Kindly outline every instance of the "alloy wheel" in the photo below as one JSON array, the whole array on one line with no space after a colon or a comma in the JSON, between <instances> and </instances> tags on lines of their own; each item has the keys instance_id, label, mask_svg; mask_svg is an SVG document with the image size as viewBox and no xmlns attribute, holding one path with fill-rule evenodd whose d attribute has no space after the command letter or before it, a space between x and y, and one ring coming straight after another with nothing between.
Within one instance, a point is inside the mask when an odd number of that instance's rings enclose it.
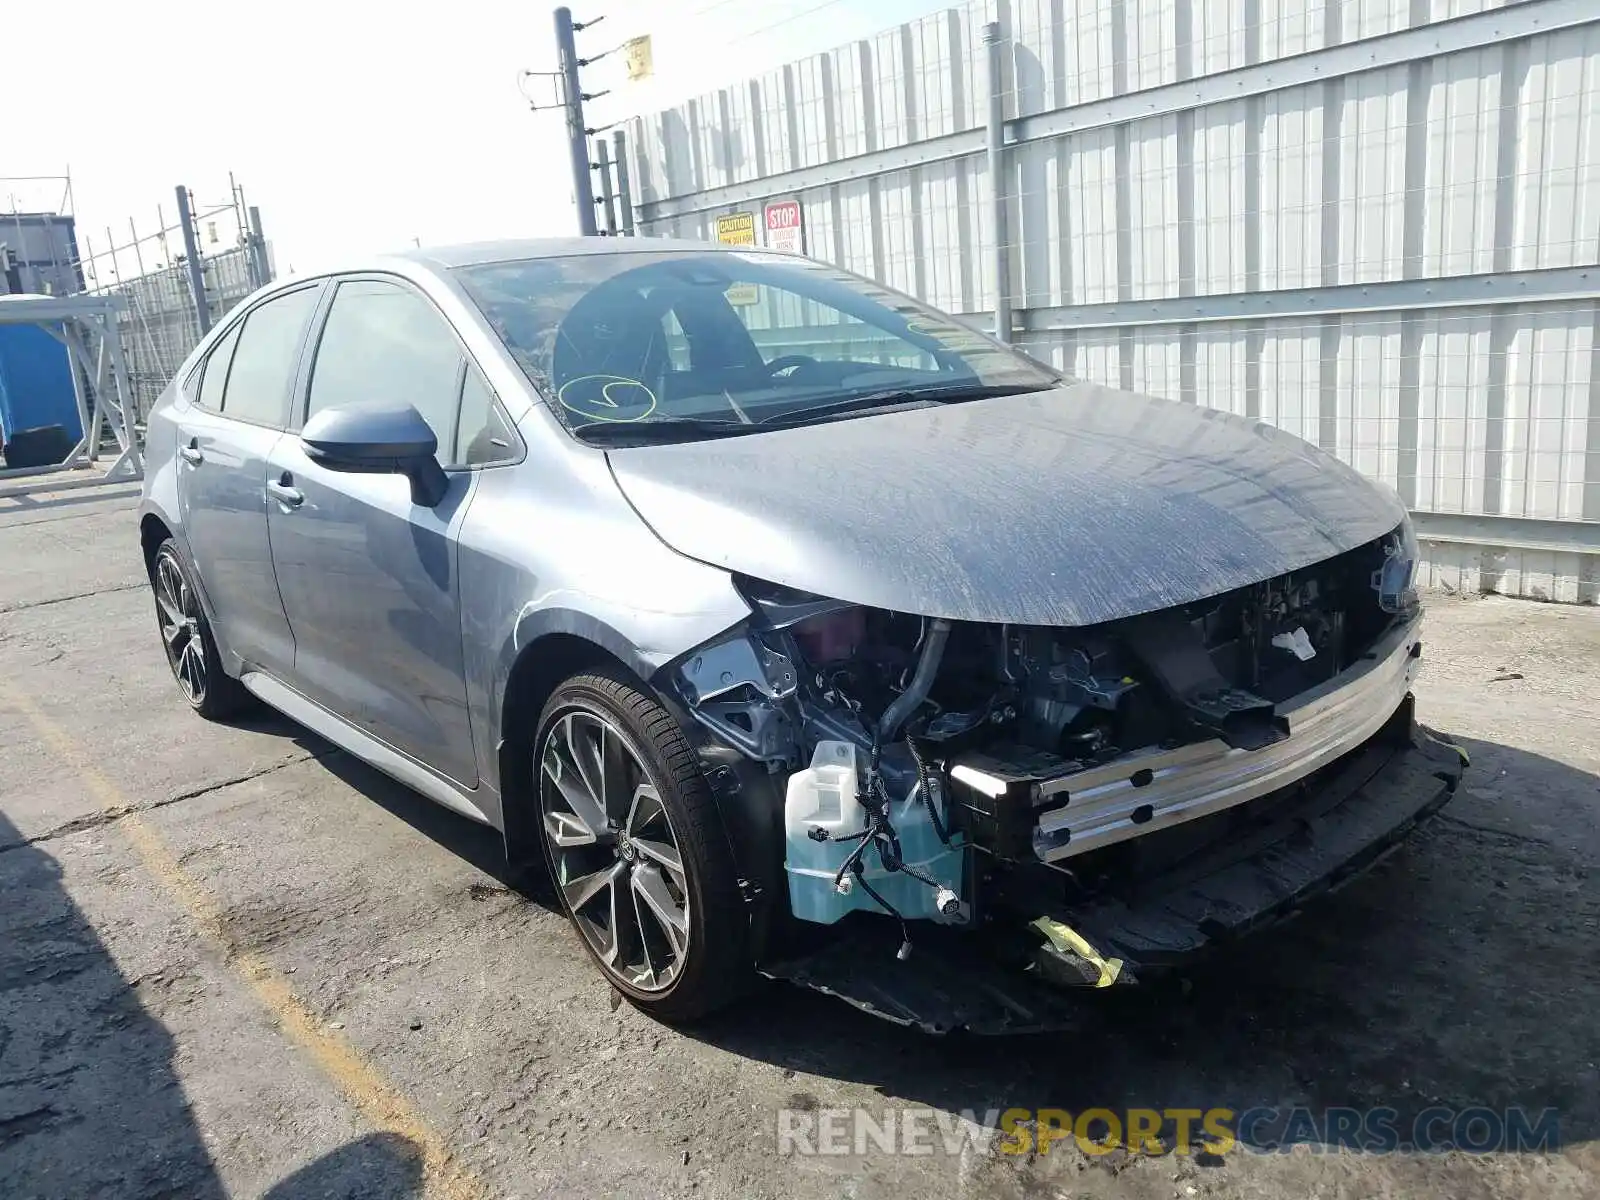
<instances>
[{"instance_id":1,"label":"alloy wheel","mask_svg":"<svg viewBox=\"0 0 1600 1200\"><path fill-rule=\"evenodd\" d=\"M573 707L559 712L549 723L539 758L543 829L557 886L580 932L603 967L617 981L642 994L668 991L682 972L690 946L690 915L687 883L679 844L659 791L636 750L609 719L585 708Z\"/></svg>"},{"instance_id":2,"label":"alloy wheel","mask_svg":"<svg viewBox=\"0 0 1600 1200\"><path fill-rule=\"evenodd\" d=\"M170 667L180 687L191 704L198 706L205 700L207 682L206 658L201 627L201 613L197 597L185 578L180 565L172 555L164 552L157 557L154 580L154 588L162 637Z\"/></svg>"}]
</instances>

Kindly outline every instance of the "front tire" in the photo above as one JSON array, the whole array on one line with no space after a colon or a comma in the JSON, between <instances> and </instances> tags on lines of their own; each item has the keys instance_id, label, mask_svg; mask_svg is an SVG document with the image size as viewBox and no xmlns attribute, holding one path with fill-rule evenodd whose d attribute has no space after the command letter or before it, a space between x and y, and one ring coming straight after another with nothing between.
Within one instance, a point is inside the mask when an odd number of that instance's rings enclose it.
<instances>
[{"instance_id":1,"label":"front tire","mask_svg":"<svg viewBox=\"0 0 1600 1200\"><path fill-rule=\"evenodd\" d=\"M594 672L571 678L554 691L540 719L532 768L538 791L541 839L556 891L580 938L613 987L654 1017L670 1022L687 1022L709 1014L736 996L752 975L745 933L747 924L730 851L718 813L695 756L676 721L658 702L620 672Z\"/></svg>"},{"instance_id":2,"label":"front tire","mask_svg":"<svg viewBox=\"0 0 1600 1200\"><path fill-rule=\"evenodd\" d=\"M169 665L183 695L193 709L207 720L224 720L246 711L254 703L251 694L236 680L224 673L220 655L198 596L173 539L167 538L159 545L151 561L150 574L159 629Z\"/></svg>"}]
</instances>

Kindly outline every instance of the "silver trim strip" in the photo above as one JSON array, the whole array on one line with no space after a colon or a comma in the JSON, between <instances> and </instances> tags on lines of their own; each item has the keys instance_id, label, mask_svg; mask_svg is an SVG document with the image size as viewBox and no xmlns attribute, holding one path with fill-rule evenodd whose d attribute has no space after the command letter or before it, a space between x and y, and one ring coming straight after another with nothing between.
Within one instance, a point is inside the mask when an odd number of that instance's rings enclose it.
<instances>
[{"instance_id":1,"label":"silver trim strip","mask_svg":"<svg viewBox=\"0 0 1600 1200\"><path fill-rule=\"evenodd\" d=\"M1150 748L1043 785L1042 792L1066 794L1068 803L1043 815L1036 826L1035 846L1044 861L1055 862L1204 816L1253 799L1297 781L1366 740L1386 722L1408 693L1421 666L1417 649L1421 616L1383 637L1368 657L1326 682L1278 706L1278 713L1288 719L1291 735L1282 741L1254 752L1233 748L1216 739L1167 750ZM1130 777L1146 770L1154 776L1145 786L1135 786ZM1149 818L1136 823L1132 815L1148 807ZM1065 832L1071 836L1066 845L1051 845Z\"/></svg>"}]
</instances>

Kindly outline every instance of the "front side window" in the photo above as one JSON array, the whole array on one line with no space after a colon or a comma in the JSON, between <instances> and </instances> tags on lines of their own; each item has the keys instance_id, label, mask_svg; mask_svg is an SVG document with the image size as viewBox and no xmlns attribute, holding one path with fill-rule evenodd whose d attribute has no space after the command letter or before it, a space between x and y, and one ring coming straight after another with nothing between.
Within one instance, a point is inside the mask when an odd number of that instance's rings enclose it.
<instances>
[{"instance_id":1,"label":"front side window","mask_svg":"<svg viewBox=\"0 0 1600 1200\"><path fill-rule=\"evenodd\" d=\"M307 417L325 408L355 403L378 402L413 405L435 431L441 460L449 462L465 357L447 323L427 300L403 285L381 280L354 280L340 283L321 334L312 371Z\"/></svg>"},{"instance_id":2,"label":"front side window","mask_svg":"<svg viewBox=\"0 0 1600 1200\"><path fill-rule=\"evenodd\" d=\"M297 369L302 342L319 297L319 288L310 286L276 296L253 309L242 322L222 393L220 409L224 416L266 426L281 428L285 422L290 393ZM207 376L202 385L202 403L210 386L212 364L208 363Z\"/></svg>"},{"instance_id":3,"label":"front side window","mask_svg":"<svg viewBox=\"0 0 1600 1200\"><path fill-rule=\"evenodd\" d=\"M953 318L855 275L809 260L767 253L626 251L473 265L456 269L465 289L559 418L579 436L596 436L604 426L636 426L608 434L692 436L749 431L758 425L806 423L850 408L892 402L945 402L1048 388L1060 377Z\"/></svg>"}]
</instances>

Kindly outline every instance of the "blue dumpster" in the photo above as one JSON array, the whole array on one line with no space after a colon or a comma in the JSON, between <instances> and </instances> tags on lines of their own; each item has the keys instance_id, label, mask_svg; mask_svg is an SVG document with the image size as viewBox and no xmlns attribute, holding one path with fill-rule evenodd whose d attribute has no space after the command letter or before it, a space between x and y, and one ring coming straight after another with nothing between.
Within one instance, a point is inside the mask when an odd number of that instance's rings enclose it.
<instances>
[{"instance_id":1,"label":"blue dumpster","mask_svg":"<svg viewBox=\"0 0 1600 1200\"><path fill-rule=\"evenodd\" d=\"M68 447L80 440L82 432L73 389L70 359L66 347L38 325L0 325L0 443L8 442L20 431L50 426L62 427Z\"/></svg>"}]
</instances>

